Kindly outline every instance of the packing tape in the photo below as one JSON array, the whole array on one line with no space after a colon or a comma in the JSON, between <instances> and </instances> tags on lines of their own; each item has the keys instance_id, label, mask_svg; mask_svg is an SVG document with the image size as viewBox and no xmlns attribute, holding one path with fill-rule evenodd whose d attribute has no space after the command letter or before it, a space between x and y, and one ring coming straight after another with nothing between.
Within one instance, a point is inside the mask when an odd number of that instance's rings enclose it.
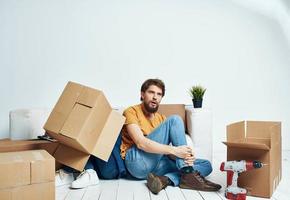
<instances>
[{"instance_id":1,"label":"packing tape","mask_svg":"<svg viewBox=\"0 0 290 200\"><path fill-rule=\"evenodd\" d=\"M33 156L36 160L44 160L44 156L39 152L35 151L37 152L32 152Z\"/></svg>"}]
</instances>

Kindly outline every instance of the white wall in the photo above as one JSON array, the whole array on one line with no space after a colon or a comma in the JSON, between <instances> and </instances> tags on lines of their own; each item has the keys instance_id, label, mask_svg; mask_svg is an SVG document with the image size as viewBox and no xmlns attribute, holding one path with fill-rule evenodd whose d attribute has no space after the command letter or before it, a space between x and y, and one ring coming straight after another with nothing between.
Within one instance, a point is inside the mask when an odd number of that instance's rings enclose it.
<instances>
[{"instance_id":1,"label":"white wall","mask_svg":"<svg viewBox=\"0 0 290 200\"><path fill-rule=\"evenodd\" d=\"M68 80L79 82L103 90L113 106L127 106L139 102L139 87L146 78L159 77L165 81L167 88L164 103L179 103L192 104L187 91L192 84L201 84L207 88L204 105L213 111L213 131L216 150L225 149L221 142L225 137L225 125L238 120L250 119L259 120L281 120L283 124L283 149L290 149L289 139L290 127L290 78L290 48L284 33L278 23L273 19L228 1L198 0L162 0L131 1L59 0L0 0L0 85L1 89L0 120L0 138L8 137L8 118L9 110L20 108L43 107L52 108Z\"/></svg>"}]
</instances>

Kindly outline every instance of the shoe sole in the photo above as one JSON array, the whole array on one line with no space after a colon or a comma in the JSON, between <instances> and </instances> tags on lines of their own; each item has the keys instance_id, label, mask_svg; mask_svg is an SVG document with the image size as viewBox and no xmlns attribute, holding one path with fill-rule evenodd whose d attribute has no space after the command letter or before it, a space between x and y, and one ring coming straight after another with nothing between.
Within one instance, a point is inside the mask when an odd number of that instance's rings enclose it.
<instances>
[{"instance_id":1,"label":"shoe sole","mask_svg":"<svg viewBox=\"0 0 290 200\"><path fill-rule=\"evenodd\" d=\"M183 189L188 189L202 191L209 191L210 192L219 191L219 189L215 188L211 188L205 189L201 188L197 188L182 184L180 184L179 187Z\"/></svg>"},{"instance_id":2,"label":"shoe sole","mask_svg":"<svg viewBox=\"0 0 290 200\"><path fill-rule=\"evenodd\" d=\"M151 173L149 173L147 180L147 186L152 193L154 194L158 194L162 189L162 184L160 180Z\"/></svg>"}]
</instances>

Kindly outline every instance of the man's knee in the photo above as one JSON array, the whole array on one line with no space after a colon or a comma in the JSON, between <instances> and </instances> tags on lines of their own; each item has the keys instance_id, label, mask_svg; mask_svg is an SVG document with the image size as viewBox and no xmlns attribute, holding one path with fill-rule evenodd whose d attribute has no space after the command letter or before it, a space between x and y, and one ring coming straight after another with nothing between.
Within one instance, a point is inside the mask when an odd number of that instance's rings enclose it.
<instances>
[{"instance_id":1,"label":"man's knee","mask_svg":"<svg viewBox=\"0 0 290 200\"><path fill-rule=\"evenodd\" d=\"M184 126L184 123L182 118L178 115L172 115L167 118L167 119L170 123L175 124L181 125Z\"/></svg>"}]
</instances>

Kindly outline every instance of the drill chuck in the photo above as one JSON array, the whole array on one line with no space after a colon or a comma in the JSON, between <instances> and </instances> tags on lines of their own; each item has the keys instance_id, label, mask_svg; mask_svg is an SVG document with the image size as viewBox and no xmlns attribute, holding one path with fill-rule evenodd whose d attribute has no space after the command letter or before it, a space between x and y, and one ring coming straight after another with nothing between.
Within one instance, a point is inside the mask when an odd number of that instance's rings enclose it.
<instances>
[{"instance_id":1,"label":"drill chuck","mask_svg":"<svg viewBox=\"0 0 290 200\"><path fill-rule=\"evenodd\" d=\"M259 161L253 161L253 167L255 168L259 168L263 167L263 163Z\"/></svg>"}]
</instances>

